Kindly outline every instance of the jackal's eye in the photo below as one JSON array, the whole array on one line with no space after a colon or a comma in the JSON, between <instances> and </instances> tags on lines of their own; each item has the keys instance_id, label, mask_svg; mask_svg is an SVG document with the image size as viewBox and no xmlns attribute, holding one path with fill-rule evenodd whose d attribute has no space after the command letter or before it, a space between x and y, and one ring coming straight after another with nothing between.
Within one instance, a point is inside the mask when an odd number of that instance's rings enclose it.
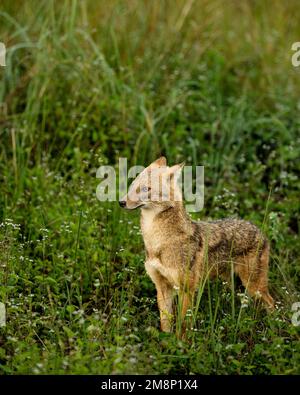
<instances>
[{"instance_id":1,"label":"jackal's eye","mask_svg":"<svg viewBox=\"0 0 300 395\"><path fill-rule=\"evenodd\" d=\"M151 188L146 186L142 187L141 191L142 189L142 192L146 192L150 191Z\"/></svg>"}]
</instances>

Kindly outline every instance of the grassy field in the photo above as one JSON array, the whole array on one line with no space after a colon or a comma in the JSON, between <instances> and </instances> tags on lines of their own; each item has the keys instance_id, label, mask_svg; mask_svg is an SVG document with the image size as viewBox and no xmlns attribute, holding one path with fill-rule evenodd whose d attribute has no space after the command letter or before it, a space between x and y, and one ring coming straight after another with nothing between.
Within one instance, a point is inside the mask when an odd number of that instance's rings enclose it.
<instances>
[{"instance_id":1,"label":"grassy field","mask_svg":"<svg viewBox=\"0 0 300 395\"><path fill-rule=\"evenodd\" d=\"M6 305L8 325L0 328L0 373L5 374L107 374L111 373L262 374L300 374L300 326L292 326L292 304L300 301L300 243L299 239L300 205L300 69L291 65L291 44L300 40L300 9L298 1L140 0L106 1L18 1L2 0L0 8L0 39L7 47L6 67L0 67L0 300ZM263 227L271 242L270 287L277 304L277 310L269 316L251 300L246 300L238 282L234 294L220 282L207 283L197 310L192 312L196 322L185 340L178 340L175 335L160 333L154 286L145 272L143 243L139 229L139 212L122 212L115 202L99 202L96 197L96 169L103 164L117 165L119 157L127 157L130 165L148 163L161 154L166 155L171 163L183 161L190 165L205 165L205 207L194 218L219 218L238 215Z\"/></svg>"}]
</instances>

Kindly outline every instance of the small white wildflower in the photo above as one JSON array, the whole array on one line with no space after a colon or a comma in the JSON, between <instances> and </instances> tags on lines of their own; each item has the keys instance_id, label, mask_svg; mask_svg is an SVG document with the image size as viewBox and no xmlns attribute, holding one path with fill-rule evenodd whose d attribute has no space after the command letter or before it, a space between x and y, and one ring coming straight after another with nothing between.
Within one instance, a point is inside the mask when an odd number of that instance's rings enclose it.
<instances>
[{"instance_id":1,"label":"small white wildflower","mask_svg":"<svg viewBox=\"0 0 300 395\"><path fill-rule=\"evenodd\" d=\"M67 368L69 364L68 361L64 360L63 359L62 366L63 364L63 368Z\"/></svg>"},{"instance_id":2,"label":"small white wildflower","mask_svg":"<svg viewBox=\"0 0 300 395\"><path fill-rule=\"evenodd\" d=\"M129 360L129 362L133 364L137 363L137 358L133 357L130 357Z\"/></svg>"}]
</instances>

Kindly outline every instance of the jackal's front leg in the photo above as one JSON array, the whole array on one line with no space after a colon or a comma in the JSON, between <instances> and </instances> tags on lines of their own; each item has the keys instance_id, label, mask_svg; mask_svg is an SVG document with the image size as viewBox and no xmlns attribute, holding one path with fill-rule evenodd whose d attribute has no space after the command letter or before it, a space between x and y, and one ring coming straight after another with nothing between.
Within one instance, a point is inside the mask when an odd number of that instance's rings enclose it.
<instances>
[{"instance_id":1,"label":"jackal's front leg","mask_svg":"<svg viewBox=\"0 0 300 395\"><path fill-rule=\"evenodd\" d=\"M179 291L178 298L179 305L178 318L176 325L176 333L179 338L184 338L186 333L187 325L187 320L186 316L187 310L191 308L193 301L192 303L193 298L191 293L184 291Z\"/></svg>"},{"instance_id":2,"label":"jackal's front leg","mask_svg":"<svg viewBox=\"0 0 300 395\"><path fill-rule=\"evenodd\" d=\"M191 308L192 306L192 294L188 292L180 292L179 295L180 314L181 323L182 321L183 323L186 317L187 310Z\"/></svg>"},{"instance_id":3,"label":"jackal's front leg","mask_svg":"<svg viewBox=\"0 0 300 395\"><path fill-rule=\"evenodd\" d=\"M173 316L173 288L166 279L160 272L158 268L161 263L148 260L145 265L147 272L156 286L157 294L157 298L158 306L160 314L160 322L161 330L165 332L170 332L172 328Z\"/></svg>"},{"instance_id":4,"label":"jackal's front leg","mask_svg":"<svg viewBox=\"0 0 300 395\"><path fill-rule=\"evenodd\" d=\"M172 287L164 280L158 284L156 284L157 292L158 308L159 306L160 316L161 330L165 332L171 332L173 319L173 294Z\"/></svg>"}]
</instances>

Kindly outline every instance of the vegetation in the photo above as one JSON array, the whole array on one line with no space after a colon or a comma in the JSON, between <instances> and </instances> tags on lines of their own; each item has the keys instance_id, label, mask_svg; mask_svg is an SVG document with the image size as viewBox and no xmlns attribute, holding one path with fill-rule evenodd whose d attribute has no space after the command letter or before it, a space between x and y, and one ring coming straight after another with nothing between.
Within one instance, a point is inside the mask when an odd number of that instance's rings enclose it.
<instances>
[{"instance_id":1,"label":"vegetation","mask_svg":"<svg viewBox=\"0 0 300 395\"><path fill-rule=\"evenodd\" d=\"M256 1L186 0L38 1L14 2L2 0L0 12L0 39L7 47L6 67L0 67L0 299L7 309L7 325L0 328L0 373L5 374L107 374L111 373L262 374L295 374L300 372L300 326L292 326L292 304L300 301L299 221L300 165L299 69L291 65L291 44L300 40L300 10L298 1ZM130 164L146 165L161 154L166 155L169 161L205 166L205 207L194 218L219 218L236 215L252 221L263 229L271 240L270 287L277 304L277 310L268 316L253 300L248 300L238 282L234 294L221 282L207 283L197 310L192 312L194 323L185 340L160 332L154 285L145 273L143 244L139 229L139 212L123 212L115 202L99 202L96 197L96 170L102 164L118 165L118 157L127 157Z\"/></svg>"}]
</instances>

